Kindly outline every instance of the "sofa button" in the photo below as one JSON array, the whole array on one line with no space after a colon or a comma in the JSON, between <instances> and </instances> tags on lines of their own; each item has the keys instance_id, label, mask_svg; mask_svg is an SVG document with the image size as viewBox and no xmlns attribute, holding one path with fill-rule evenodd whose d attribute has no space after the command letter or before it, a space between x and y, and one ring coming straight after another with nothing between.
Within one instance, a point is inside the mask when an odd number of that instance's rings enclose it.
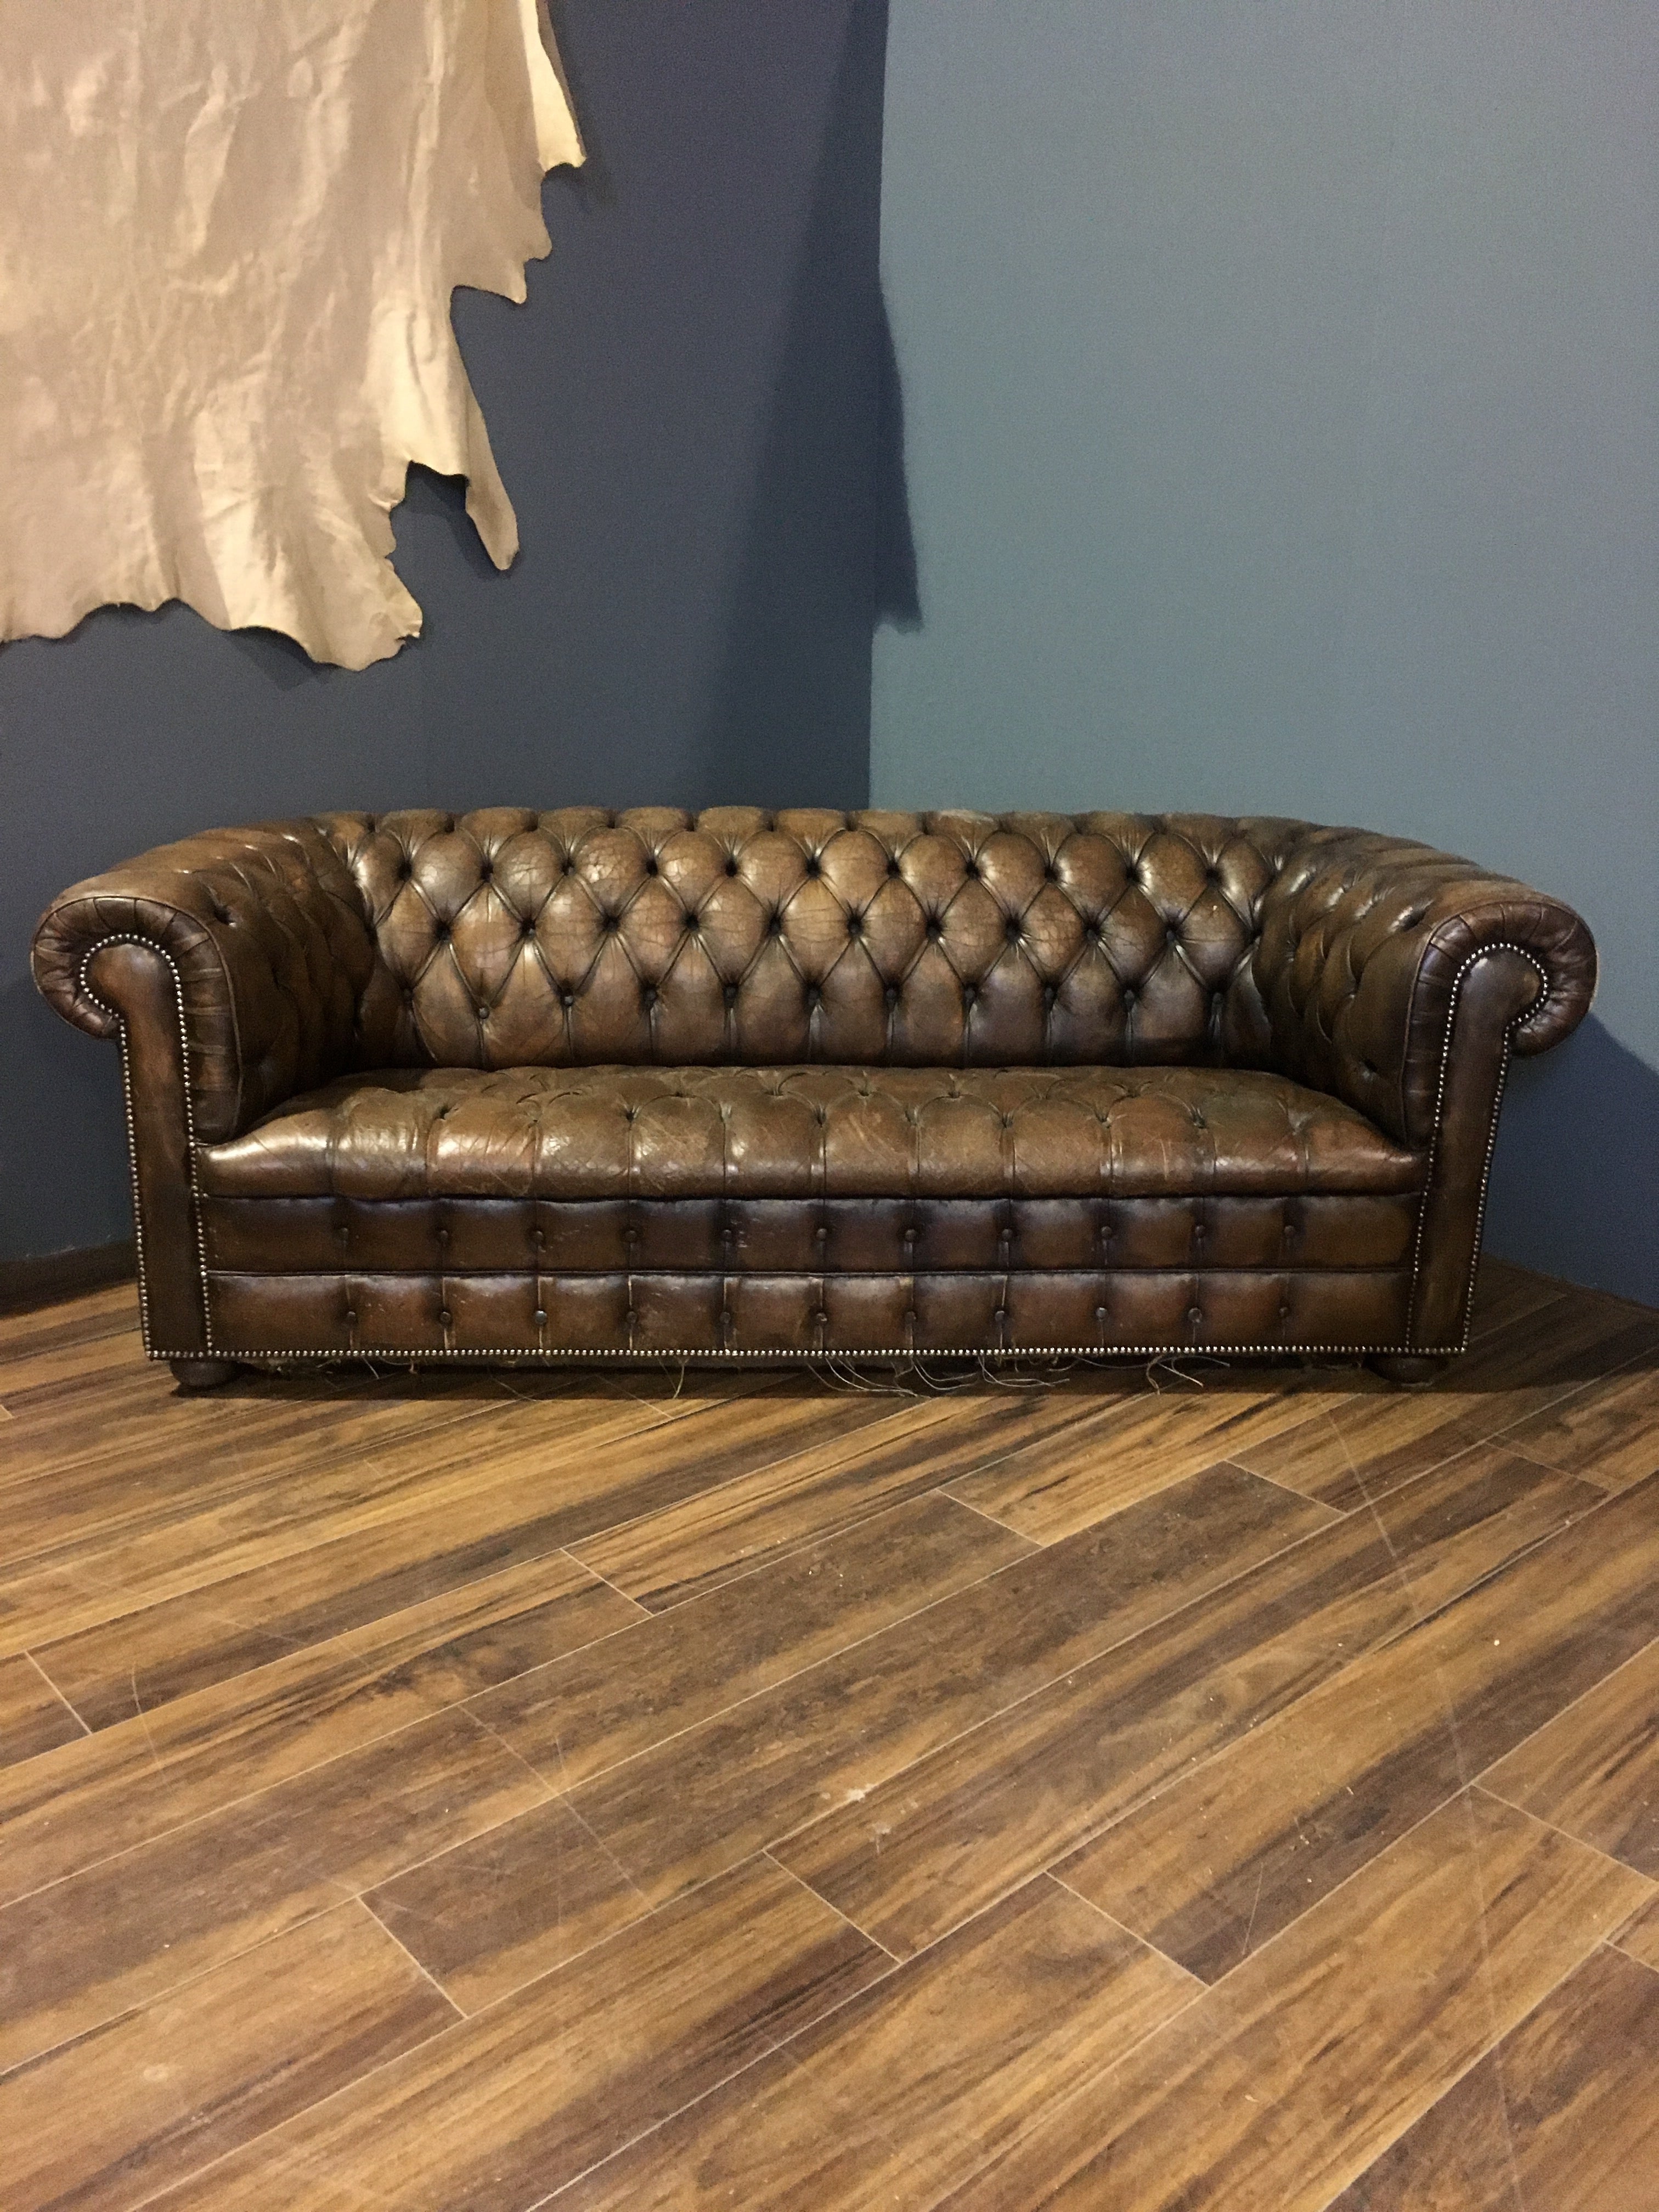
<instances>
[{"instance_id":1,"label":"sofa button","mask_svg":"<svg viewBox=\"0 0 1659 2212\"><path fill-rule=\"evenodd\" d=\"M1195 1326L1202 1322L1203 1314L1201 1306L1194 1305L1188 1309L1186 1317L1188 1322Z\"/></svg>"},{"instance_id":2,"label":"sofa button","mask_svg":"<svg viewBox=\"0 0 1659 2212\"><path fill-rule=\"evenodd\" d=\"M352 1309L347 1309L344 1315L344 1319L348 1327L352 1328L356 1326L358 1316L356 1311Z\"/></svg>"},{"instance_id":3,"label":"sofa button","mask_svg":"<svg viewBox=\"0 0 1659 2212\"><path fill-rule=\"evenodd\" d=\"M538 1308L534 1313L532 1318L538 1328L545 1325L547 1318L545 1310Z\"/></svg>"},{"instance_id":4,"label":"sofa button","mask_svg":"<svg viewBox=\"0 0 1659 2212\"><path fill-rule=\"evenodd\" d=\"M451 1313L447 1309L440 1310L438 1317L441 1326L446 1329L449 1328L453 1322L453 1317Z\"/></svg>"},{"instance_id":5,"label":"sofa button","mask_svg":"<svg viewBox=\"0 0 1659 2212\"><path fill-rule=\"evenodd\" d=\"M829 1316L824 1310L819 1310L813 1314L812 1318L814 1325L821 1328L827 1328Z\"/></svg>"},{"instance_id":6,"label":"sofa button","mask_svg":"<svg viewBox=\"0 0 1659 2212\"><path fill-rule=\"evenodd\" d=\"M1104 1323L1108 1318L1108 1310L1104 1305L1097 1306L1095 1311L1095 1317L1097 1322Z\"/></svg>"}]
</instances>

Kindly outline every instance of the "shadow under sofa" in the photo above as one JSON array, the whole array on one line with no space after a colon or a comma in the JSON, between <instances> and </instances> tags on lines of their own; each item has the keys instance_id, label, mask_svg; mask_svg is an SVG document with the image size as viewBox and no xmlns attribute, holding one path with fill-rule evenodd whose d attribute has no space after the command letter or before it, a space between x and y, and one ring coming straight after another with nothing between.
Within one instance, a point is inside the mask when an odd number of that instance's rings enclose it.
<instances>
[{"instance_id":1,"label":"shadow under sofa","mask_svg":"<svg viewBox=\"0 0 1659 2212\"><path fill-rule=\"evenodd\" d=\"M225 1379L239 1363L904 1360L922 1356L1364 1355L1397 1381L1425 1381L1463 1344L1507 1058L1569 1035L1591 1002L1596 954L1585 924L1562 903L1419 843L1275 817L574 808L337 814L189 837L66 890L36 931L36 981L66 1019L121 1042L147 1351L197 1388Z\"/></svg>"}]
</instances>

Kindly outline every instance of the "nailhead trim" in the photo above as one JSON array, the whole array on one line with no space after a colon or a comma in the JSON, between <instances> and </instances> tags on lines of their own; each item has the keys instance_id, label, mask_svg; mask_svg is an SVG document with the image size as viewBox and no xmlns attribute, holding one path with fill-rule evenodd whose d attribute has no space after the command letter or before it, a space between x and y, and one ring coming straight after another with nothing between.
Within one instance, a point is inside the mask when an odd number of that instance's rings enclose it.
<instances>
[{"instance_id":1,"label":"nailhead trim","mask_svg":"<svg viewBox=\"0 0 1659 2212\"><path fill-rule=\"evenodd\" d=\"M1054 1358L1272 1357L1401 1355L1448 1358L1464 1347L1456 1346L1420 1346L1401 1341L1334 1344L1277 1341L1241 1344L1165 1341L1139 1345L1070 1344L1009 1346L917 1347L912 1345L878 1347L730 1350L703 1347L670 1347L651 1351L592 1347L531 1349L521 1346L466 1348L414 1349L398 1347L337 1350L239 1350L216 1346L215 1357L254 1366L301 1362L339 1364L355 1362L392 1366L441 1364L456 1361L505 1360L528 1366L569 1362L597 1364L776 1361L805 1364L821 1358L856 1362L963 1358L1017 1361ZM199 1358L203 1353L149 1350L146 1357L156 1360Z\"/></svg>"},{"instance_id":2,"label":"nailhead trim","mask_svg":"<svg viewBox=\"0 0 1659 2212\"><path fill-rule=\"evenodd\" d=\"M111 935L95 942L82 957L77 975L77 989L117 1024L119 1041L124 1104L133 1200L136 1254L142 1334L149 1358L222 1356L215 1342L201 1225L197 1174L197 1142L191 1085L190 1042L185 1017L182 975L173 956L149 937L129 933ZM172 974L180 1047L186 1139L191 1225L202 1305L204 1350L175 1354L160 1353L152 1349L146 1279L146 1259L126 1019L91 989L87 975L92 960L102 951L118 944L134 944L161 958Z\"/></svg>"},{"instance_id":3,"label":"nailhead trim","mask_svg":"<svg viewBox=\"0 0 1659 2212\"><path fill-rule=\"evenodd\" d=\"M1419 1348L1409 1341L1414 1322L1425 1232L1438 1155L1455 1025L1463 981L1474 967L1496 951L1511 951L1532 967L1543 985L1540 998L1516 1015L1506 1028L1490 1121L1477 1207L1477 1217L1465 1295L1461 1341L1452 1349L1461 1355L1468 1347L1490 1175L1515 1033L1522 1022L1535 1018L1547 1001L1550 987L1548 973L1532 952L1505 939L1485 944L1467 957L1453 978L1439 1070L1428 1164L1415 1240L1408 1309L1407 1349L1416 1352Z\"/></svg>"}]
</instances>

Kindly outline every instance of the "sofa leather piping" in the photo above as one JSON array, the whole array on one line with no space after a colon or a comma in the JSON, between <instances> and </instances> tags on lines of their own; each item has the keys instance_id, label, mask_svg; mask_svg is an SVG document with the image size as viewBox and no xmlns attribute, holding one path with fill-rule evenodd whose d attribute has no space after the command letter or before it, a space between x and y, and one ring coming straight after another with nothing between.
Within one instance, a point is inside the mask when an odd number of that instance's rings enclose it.
<instances>
[{"instance_id":1,"label":"sofa leather piping","mask_svg":"<svg viewBox=\"0 0 1659 2212\"><path fill-rule=\"evenodd\" d=\"M182 975L173 957L151 939L130 933L111 934L91 945L82 960L77 980L82 992L114 1022L118 1030L134 1217L134 1236L142 1334L148 1358L202 1358L203 1351L169 1353L152 1349L146 1283L146 1254L137 1159L137 1144L125 1018L92 991L88 980L89 965L100 952L117 944L134 944L161 958L172 975L184 1075L183 1094L190 1180L191 1229L198 1279L201 1291L206 1353L216 1355L201 1225L196 1170L197 1144L190 1074L190 1042L185 1013Z\"/></svg>"},{"instance_id":2,"label":"sofa leather piping","mask_svg":"<svg viewBox=\"0 0 1659 2212\"><path fill-rule=\"evenodd\" d=\"M1443 1116L1456 1014L1465 978L1480 961L1495 953L1508 951L1522 959L1540 976L1540 994L1507 1024L1492 1109L1480 1186L1474 1243L1476 1256L1480 1252L1491 1170L1516 1030L1522 1021L1535 1017L1548 999L1549 975L1534 955L1514 943L1500 940L1481 945L1466 957L1455 975L1449 994L1437 1087L1435 1111L1424 1187L1425 1202L1419 1208L1407 1310L1407 1349L1419 1350L1412 1342L1427 1212L1426 1195L1431 1188L1440 1147ZM1460 1343L1453 1349L1461 1353L1468 1346L1476 1271L1472 1267L1465 1294Z\"/></svg>"}]
</instances>

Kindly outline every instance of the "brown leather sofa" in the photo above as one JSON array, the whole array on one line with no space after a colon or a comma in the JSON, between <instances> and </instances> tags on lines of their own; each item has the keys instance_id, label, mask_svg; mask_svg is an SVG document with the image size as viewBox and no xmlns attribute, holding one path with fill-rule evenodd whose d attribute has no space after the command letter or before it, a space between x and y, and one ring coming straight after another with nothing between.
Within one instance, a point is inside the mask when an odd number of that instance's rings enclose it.
<instances>
[{"instance_id":1,"label":"brown leather sofa","mask_svg":"<svg viewBox=\"0 0 1659 2212\"><path fill-rule=\"evenodd\" d=\"M732 808L334 814L185 839L69 890L41 921L33 952L39 988L69 1021L122 1042L147 1349L198 1387L247 1362L281 1367L362 1358L477 1363L1063 1354L1367 1354L1398 1380L1423 1380L1463 1343L1505 1064L1566 1036L1590 1004L1596 956L1583 921L1559 902L1413 842L1283 819L790 811Z\"/></svg>"}]
</instances>

